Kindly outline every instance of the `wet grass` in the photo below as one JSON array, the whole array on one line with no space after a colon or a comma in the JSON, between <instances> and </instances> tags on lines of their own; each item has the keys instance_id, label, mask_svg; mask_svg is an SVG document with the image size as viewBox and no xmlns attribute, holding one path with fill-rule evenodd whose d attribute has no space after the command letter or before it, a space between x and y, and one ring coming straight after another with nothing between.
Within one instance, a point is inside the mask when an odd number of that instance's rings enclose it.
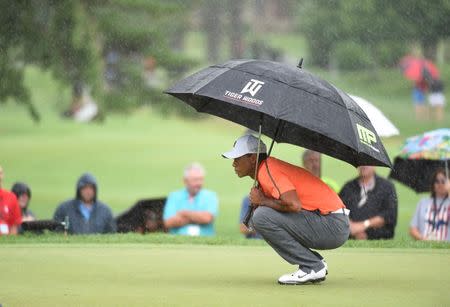
<instances>
[{"instance_id":1,"label":"wet grass","mask_svg":"<svg viewBox=\"0 0 450 307\"><path fill-rule=\"evenodd\" d=\"M236 246L240 245L247 246L264 246L267 244L262 240L249 240L240 236L230 235L221 235L213 237L200 237L178 236L162 233L154 233L143 235L135 233L96 235L80 235L66 236L62 233L54 233L48 232L41 235L37 235L29 233L19 236L0 237L0 244L10 244L14 245L31 244L59 244L69 246L73 244L126 244L131 243L154 244L209 245L221 245ZM348 248L402 248L425 249L450 249L450 244L445 242L423 241L413 241L406 237L401 239L389 240L363 241L349 240L342 246Z\"/></svg>"},{"instance_id":2,"label":"wet grass","mask_svg":"<svg viewBox=\"0 0 450 307\"><path fill-rule=\"evenodd\" d=\"M0 255L0 282L2 286L0 293L0 302L5 306L281 306L379 306L381 301L384 306L449 306L448 286L450 279L450 255L448 250L347 248L323 252L329 266L329 273L325 282L313 285L295 286L279 286L275 280L282 274L294 271L295 267L284 262L267 246L231 246L128 244L79 244L63 245L20 244L3 246Z\"/></svg>"}]
</instances>

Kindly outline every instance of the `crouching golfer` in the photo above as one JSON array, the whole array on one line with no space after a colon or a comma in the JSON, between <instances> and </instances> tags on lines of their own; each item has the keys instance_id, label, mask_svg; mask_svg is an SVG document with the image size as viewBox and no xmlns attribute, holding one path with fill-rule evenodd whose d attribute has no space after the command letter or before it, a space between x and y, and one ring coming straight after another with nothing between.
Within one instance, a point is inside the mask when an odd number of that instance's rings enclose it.
<instances>
[{"instance_id":1,"label":"crouching golfer","mask_svg":"<svg viewBox=\"0 0 450 307\"><path fill-rule=\"evenodd\" d=\"M288 262L299 266L298 270L291 274L285 274L278 279L279 284L302 284L310 282L319 282L325 280L327 272L327 265L322 256L312 249L324 250L337 248L346 242L349 236L349 226L348 211L336 193L319 179L304 169L290 164L272 157L267 157L265 145L261 142L257 178L260 188L252 188L250 192L250 201L256 208L251 222L256 230L275 251ZM225 158L234 159L233 164L236 174L241 177L249 176L254 179L257 155L258 139L250 134L241 137L236 141L232 150L223 154Z\"/></svg>"}]
</instances>

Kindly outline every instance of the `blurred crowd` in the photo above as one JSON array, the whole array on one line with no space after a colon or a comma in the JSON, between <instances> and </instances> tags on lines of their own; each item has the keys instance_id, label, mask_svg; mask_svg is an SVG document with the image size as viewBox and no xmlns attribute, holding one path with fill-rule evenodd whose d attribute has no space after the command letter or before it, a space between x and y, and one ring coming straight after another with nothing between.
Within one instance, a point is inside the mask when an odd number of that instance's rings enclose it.
<instances>
[{"instance_id":1,"label":"blurred crowd","mask_svg":"<svg viewBox=\"0 0 450 307\"><path fill-rule=\"evenodd\" d=\"M215 222L219 212L219 201L216 193L203 187L206 170L200 163L191 163L183 171L184 187L172 192L164 199L140 201L124 213L114 217L110 207L98 198L98 182L91 173L82 174L75 184L75 196L57 206L52 220L38 220L29 207L32 196L31 188L25 182L15 182L9 191L3 186L4 170L0 165L0 235L16 235L28 230L41 232L45 229L53 231L65 231L70 234L90 234L124 232L132 231L141 233L156 232L167 232L174 235L199 236L215 236ZM326 183L341 199L350 213L350 239L362 240L392 239L395 235L398 213L398 200L394 185L388 180L379 176L374 166L361 166L357 168L357 176L341 187L332 179L322 175L321 153L306 149L300 158L303 168ZM448 176L444 169L437 169L433 175L430 184L430 195L420 200L414 212L409 228L410 236L416 240L433 240L450 242L449 226L450 206L450 185ZM251 227L246 227L243 223L244 216L251 205L249 197L245 196L242 200L239 223L239 231L248 239L261 239L260 235Z\"/></svg>"}]
</instances>

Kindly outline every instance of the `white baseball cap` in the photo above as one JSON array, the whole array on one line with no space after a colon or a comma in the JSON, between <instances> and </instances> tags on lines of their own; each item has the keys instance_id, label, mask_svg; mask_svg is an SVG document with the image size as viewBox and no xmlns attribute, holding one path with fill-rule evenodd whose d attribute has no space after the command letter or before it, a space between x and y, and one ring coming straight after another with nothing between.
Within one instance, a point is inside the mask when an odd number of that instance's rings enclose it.
<instances>
[{"instance_id":1,"label":"white baseball cap","mask_svg":"<svg viewBox=\"0 0 450 307\"><path fill-rule=\"evenodd\" d=\"M258 153L258 138L252 135L244 135L236 140L233 146L233 149L229 151L222 154L223 157L229 159L234 159L250 153ZM260 148L259 153L266 153L266 145L260 140Z\"/></svg>"}]
</instances>

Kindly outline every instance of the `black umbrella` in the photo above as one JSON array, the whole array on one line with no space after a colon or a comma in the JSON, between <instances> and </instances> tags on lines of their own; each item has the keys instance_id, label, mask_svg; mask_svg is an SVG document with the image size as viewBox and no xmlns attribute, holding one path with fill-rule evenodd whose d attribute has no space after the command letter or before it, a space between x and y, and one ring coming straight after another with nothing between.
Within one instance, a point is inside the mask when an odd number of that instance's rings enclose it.
<instances>
[{"instance_id":1,"label":"black umbrella","mask_svg":"<svg viewBox=\"0 0 450 307\"><path fill-rule=\"evenodd\" d=\"M155 198L151 199L146 199L140 200L135 204L124 212L120 214L116 217L117 231L120 232L140 232L142 233L160 231L164 231L163 221L162 217L166 198Z\"/></svg>"},{"instance_id":2,"label":"black umbrella","mask_svg":"<svg viewBox=\"0 0 450 307\"><path fill-rule=\"evenodd\" d=\"M302 59L297 68L271 61L253 60L233 60L220 65L214 65L198 72L178 82L166 92L189 104L198 111L215 115L233 121L246 127L263 133L273 139L268 155L270 155L274 142L294 144L317 151L347 162L355 166L366 165L391 166L389 158L376 132L367 116L355 102L345 93L329 83L301 69ZM253 211L249 210L243 224L247 225Z\"/></svg>"},{"instance_id":3,"label":"black umbrella","mask_svg":"<svg viewBox=\"0 0 450 307\"><path fill-rule=\"evenodd\" d=\"M394 164L390 172L389 177L402 183L411 188L418 193L431 191L432 179L433 175L439 168L448 169L448 165L450 165L450 160L445 160L415 159L410 159L399 157L395 157Z\"/></svg>"},{"instance_id":4,"label":"black umbrella","mask_svg":"<svg viewBox=\"0 0 450 307\"><path fill-rule=\"evenodd\" d=\"M399 155L396 157L389 177L398 181L412 188L417 192L424 192L431 191L432 181L432 176L439 168L444 169L448 178L448 168L450 164L450 129L446 128L441 128L408 138L403 145Z\"/></svg>"},{"instance_id":5,"label":"black umbrella","mask_svg":"<svg viewBox=\"0 0 450 307\"><path fill-rule=\"evenodd\" d=\"M345 93L329 83L302 69L271 61L253 60L233 60L223 64L210 66L178 82L165 92L189 104L198 111L215 115L232 121L257 131L261 128L262 133L279 143L289 143L315 150L357 166L361 165L392 166L380 139L367 116L355 102Z\"/></svg>"}]
</instances>

